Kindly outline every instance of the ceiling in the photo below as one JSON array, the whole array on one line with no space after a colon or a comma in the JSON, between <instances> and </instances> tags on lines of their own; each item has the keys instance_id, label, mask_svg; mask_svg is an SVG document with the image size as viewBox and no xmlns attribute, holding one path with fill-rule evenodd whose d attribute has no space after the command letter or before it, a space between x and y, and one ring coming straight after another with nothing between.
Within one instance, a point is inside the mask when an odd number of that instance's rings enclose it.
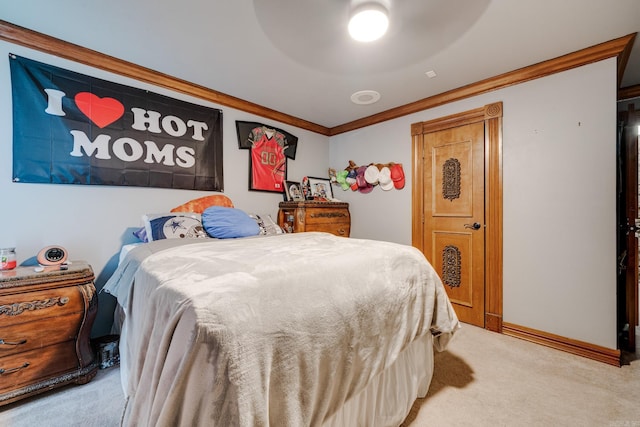
<instances>
[{"instance_id":1,"label":"ceiling","mask_svg":"<svg viewBox=\"0 0 640 427\"><path fill-rule=\"evenodd\" d=\"M388 0L390 15L389 31L383 39L366 44L350 40L346 28L352 0L114 0L107 1L74 0L22 0L0 2L0 19L14 24L124 60L329 128L363 118L495 76L640 31L640 0ZM636 40L621 85L626 87L640 84L640 41ZM370 105L357 105L350 100L352 93L371 89L380 93L380 101ZM434 71L437 76L430 78L425 74Z\"/></svg>"}]
</instances>

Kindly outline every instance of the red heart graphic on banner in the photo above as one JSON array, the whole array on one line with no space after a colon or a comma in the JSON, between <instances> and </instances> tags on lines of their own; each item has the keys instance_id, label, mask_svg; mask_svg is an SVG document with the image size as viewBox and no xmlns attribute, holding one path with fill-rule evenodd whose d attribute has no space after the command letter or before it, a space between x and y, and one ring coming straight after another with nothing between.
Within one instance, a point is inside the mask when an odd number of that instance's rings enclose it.
<instances>
[{"instance_id":1,"label":"red heart graphic on banner","mask_svg":"<svg viewBox=\"0 0 640 427\"><path fill-rule=\"evenodd\" d=\"M90 119L95 124L101 128L105 127L119 119L124 113L124 105L115 99L106 97L105 98L101 98L89 92L79 92L74 99L76 104L80 111Z\"/></svg>"}]
</instances>

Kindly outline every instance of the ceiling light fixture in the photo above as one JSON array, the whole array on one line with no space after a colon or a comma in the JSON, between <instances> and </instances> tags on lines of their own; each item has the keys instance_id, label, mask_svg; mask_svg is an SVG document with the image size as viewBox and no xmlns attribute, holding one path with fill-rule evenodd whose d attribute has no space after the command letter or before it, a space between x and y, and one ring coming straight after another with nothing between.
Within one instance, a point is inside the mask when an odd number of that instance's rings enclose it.
<instances>
[{"instance_id":1,"label":"ceiling light fixture","mask_svg":"<svg viewBox=\"0 0 640 427\"><path fill-rule=\"evenodd\" d=\"M363 42L368 42L376 40L383 36L387 30L389 22L387 9L381 4L377 2L365 2L355 7L352 12L348 27L349 33L353 39Z\"/></svg>"}]
</instances>

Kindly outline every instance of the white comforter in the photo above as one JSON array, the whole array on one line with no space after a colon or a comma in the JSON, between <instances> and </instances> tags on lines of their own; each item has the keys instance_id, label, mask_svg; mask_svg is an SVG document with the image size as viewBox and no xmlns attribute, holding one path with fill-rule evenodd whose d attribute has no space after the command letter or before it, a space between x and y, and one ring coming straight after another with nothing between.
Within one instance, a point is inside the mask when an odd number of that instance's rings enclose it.
<instances>
[{"instance_id":1,"label":"white comforter","mask_svg":"<svg viewBox=\"0 0 640 427\"><path fill-rule=\"evenodd\" d=\"M342 238L323 233L300 233L277 236L232 240L210 240L164 249L145 258L141 263L125 261L105 286L105 290L115 295L126 312L126 341L120 345L128 364L128 379L125 387L128 398L123 424L141 426L318 426L393 362L409 343L426 334L434 334L435 347L442 350L458 326L458 321L437 275L421 253L413 247L385 242ZM130 252L134 260L136 252L149 249L137 248Z\"/></svg>"}]
</instances>

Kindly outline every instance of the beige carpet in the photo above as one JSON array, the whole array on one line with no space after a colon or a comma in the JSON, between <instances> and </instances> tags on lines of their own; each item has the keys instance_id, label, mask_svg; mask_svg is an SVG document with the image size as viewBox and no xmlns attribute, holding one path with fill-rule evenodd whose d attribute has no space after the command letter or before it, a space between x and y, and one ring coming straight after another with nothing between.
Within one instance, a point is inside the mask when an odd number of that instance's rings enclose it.
<instances>
[{"instance_id":1,"label":"beige carpet","mask_svg":"<svg viewBox=\"0 0 640 427\"><path fill-rule=\"evenodd\" d=\"M464 325L445 352L436 354L434 378L428 396L417 401L403 426L410 427L475 426L575 426L640 427L640 360L633 360L622 368L618 368L470 326ZM94 381L82 386L71 386L1 408L0 413L0 426L15 427L31 426L107 427L118 426L123 403L118 367L99 371Z\"/></svg>"},{"instance_id":2,"label":"beige carpet","mask_svg":"<svg viewBox=\"0 0 640 427\"><path fill-rule=\"evenodd\" d=\"M120 376L118 366L103 370L99 370L95 378L90 382L84 385L71 385L21 401L0 408L0 426L5 427L117 427L120 423L120 419L124 405L124 397L120 383Z\"/></svg>"},{"instance_id":3,"label":"beige carpet","mask_svg":"<svg viewBox=\"0 0 640 427\"><path fill-rule=\"evenodd\" d=\"M628 364L619 368L464 324L446 352L435 354L435 374L427 397L416 402L404 425L408 427L437 426L581 426L640 427L640 360L634 360L636 355L626 355Z\"/></svg>"}]
</instances>

